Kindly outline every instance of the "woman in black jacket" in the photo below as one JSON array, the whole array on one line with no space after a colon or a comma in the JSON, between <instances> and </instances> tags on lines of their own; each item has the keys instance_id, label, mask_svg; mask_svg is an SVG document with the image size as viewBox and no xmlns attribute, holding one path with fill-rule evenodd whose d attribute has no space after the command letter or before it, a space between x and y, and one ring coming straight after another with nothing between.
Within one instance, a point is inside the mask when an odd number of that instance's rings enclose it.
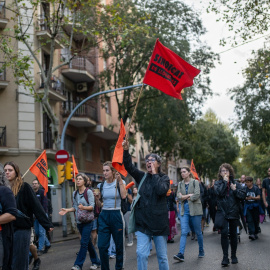
<instances>
[{"instance_id":1,"label":"woman in black jacket","mask_svg":"<svg viewBox=\"0 0 270 270\"><path fill-rule=\"evenodd\" d=\"M12 258L13 236L13 230L12 221L16 219L16 204L14 196L11 190L7 186L4 173L0 173L0 269L5 270L11 270Z\"/></svg>"},{"instance_id":2,"label":"woman in black jacket","mask_svg":"<svg viewBox=\"0 0 270 270\"><path fill-rule=\"evenodd\" d=\"M151 238L153 237L156 249L159 267L159 269L165 270L169 269L167 254L167 237L169 234L169 225L167 205L166 195L170 185L169 177L160 171L161 159L157 154L150 154L145 157L147 173L145 178L145 173L137 169L132 163L131 157L128 151L129 145L125 140L123 143L124 152L123 157L123 161L125 168L134 179L138 186L144 177L144 182L139 189L140 198L136 204L134 209L135 217L135 223L137 239L137 265L139 270L147 269L148 257L150 250Z\"/></svg>"},{"instance_id":3,"label":"woman in black jacket","mask_svg":"<svg viewBox=\"0 0 270 270\"><path fill-rule=\"evenodd\" d=\"M245 191L240 184L234 181L234 170L230 164L225 163L220 166L218 176L218 181L216 181L214 187L217 197L217 212L221 213L223 217L223 224L221 230L221 244L223 252L223 259L221 264L226 267L230 262L228 256L228 251L229 245L228 234L230 231L231 257L231 261L233 265L239 262L236 256L237 244L237 227L239 223L240 207L240 200L245 199Z\"/></svg>"},{"instance_id":4,"label":"woman in black jacket","mask_svg":"<svg viewBox=\"0 0 270 270\"><path fill-rule=\"evenodd\" d=\"M22 180L20 171L18 165L13 162L7 162L4 166L4 170L7 180L8 180L16 200L17 210L17 216L14 222L14 229L13 250L12 269L28 270L28 262L30 242L31 231L31 227L33 227L33 214L39 222L47 231L53 231L53 226L49 220L42 206L30 185Z\"/></svg>"}]
</instances>

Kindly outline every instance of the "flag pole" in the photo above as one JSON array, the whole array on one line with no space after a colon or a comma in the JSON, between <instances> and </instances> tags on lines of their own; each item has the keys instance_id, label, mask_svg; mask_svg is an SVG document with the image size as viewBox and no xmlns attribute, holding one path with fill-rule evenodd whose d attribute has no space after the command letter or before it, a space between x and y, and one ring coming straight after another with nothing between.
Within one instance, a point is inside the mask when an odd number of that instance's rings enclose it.
<instances>
[{"instance_id":1,"label":"flag pole","mask_svg":"<svg viewBox=\"0 0 270 270\"><path fill-rule=\"evenodd\" d=\"M24 173L23 177L22 175L22 180L28 172L29 172L30 168Z\"/></svg>"},{"instance_id":2,"label":"flag pole","mask_svg":"<svg viewBox=\"0 0 270 270\"><path fill-rule=\"evenodd\" d=\"M135 108L133 112L131 120L129 124L128 131L126 134L126 141L128 141L129 134L129 130L130 130L132 124L135 117L137 108L139 101L144 85L144 83L142 83L142 87L141 87L139 95L136 103Z\"/></svg>"}]
</instances>

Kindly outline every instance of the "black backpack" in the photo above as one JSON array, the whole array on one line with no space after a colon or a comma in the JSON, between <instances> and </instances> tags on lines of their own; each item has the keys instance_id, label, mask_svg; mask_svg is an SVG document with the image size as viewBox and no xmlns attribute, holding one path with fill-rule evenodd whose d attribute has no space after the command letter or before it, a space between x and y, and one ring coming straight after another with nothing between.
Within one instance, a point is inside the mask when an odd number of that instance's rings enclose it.
<instances>
[{"instance_id":1,"label":"black backpack","mask_svg":"<svg viewBox=\"0 0 270 270\"><path fill-rule=\"evenodd\" d=\"M123 216L128 210L128 204L127 197L123 199L121 198L121 212L122 210ZM100 186L100 192L102 198L102 193L104 182L102 182ZM118 182L117 183L117 188L120 195L120 198L121 196L120 190L120 186Z\"/></svg>"}]
</instances>

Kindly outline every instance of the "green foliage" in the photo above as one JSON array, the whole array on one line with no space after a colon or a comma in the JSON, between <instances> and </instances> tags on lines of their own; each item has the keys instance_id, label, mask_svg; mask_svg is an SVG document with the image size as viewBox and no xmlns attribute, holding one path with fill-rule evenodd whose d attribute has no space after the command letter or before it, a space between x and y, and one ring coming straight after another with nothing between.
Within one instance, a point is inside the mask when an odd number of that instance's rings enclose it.
<instances>
[{"instance_id":1,"label":"green foliage","mask_svg":"<svg viewBox=\"0 0 270 270\"><path fill-rule=\"evenodd\" d=\"M267 176L267 170L269 167L270 161L269 152L270 148L260 149L260 147L259 147L254 144L250 144L242 147L240 152L239 159L239 160L234 163L234 167L236 172L236 177L239 177L238 178L243 174L250 176L254 178L263 178Z\"/></svg>"},{"instance_id":2,"label":"green foliage","mask_svg":"<svg viewBox=\"0 0 270 270\"><path fill-rule=\"evenodd\" d=\"M268 31L270 21L269 6L269 1L261 0L238 0L234 1L228 0L213 0L209 1L209 5L207 9L208 12L214 12L219 15L219 20L225 21L228 28L228 30L233 32L233 35L221 41L222 46L226 44L228 40L234 45L236 45L240 42L246 41L252 39L255 35L259 34L263 34Z\"/></svg>"},{"instance_id":3,"label":"green foliage","mask_svg":"<svg viewBox=\"0 0 270 270\"><path fill-rule=\"evenodd\" d=\"M189 138L192 149L191 156L183 156L188 159L193 159L198 173L203 176L216 177L218 170L219 166L223 163L233 163L238 156L240 148L238 144L238 139L234 137L233 132L229 129L227 125L222 123L210 120L206 118L207 119L201 119L196 122L193 126L192 131L192 136Z\"/></svg>"},{"instance_id":4,"label":"green foliage","mask_svg":"<svg viewBox=\"0 0 270 270\"><path fill-rule=\"evenodd\" d=\"M243 72L245 78L245 82L243 86L240 86L230 90L232 97L236 104L235 110L238 116L238 119L235 127L244 130L243 135L244 140L247 142L249 141L264 148L269 146L270 136L270 110L269 106L270 100L270 86L269 82L270 62L270 51L262 49L255 52L253 52L253 58L248 61L249 65Z\"/></svg>"}]
</instances>

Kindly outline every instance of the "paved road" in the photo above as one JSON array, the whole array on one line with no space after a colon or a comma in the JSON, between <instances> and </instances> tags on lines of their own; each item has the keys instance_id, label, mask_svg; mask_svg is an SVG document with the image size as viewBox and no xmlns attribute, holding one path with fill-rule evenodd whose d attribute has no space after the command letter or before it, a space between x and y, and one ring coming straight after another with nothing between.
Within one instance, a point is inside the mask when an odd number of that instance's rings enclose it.
<instances>
[{"instance_id":1,"label":"paved road","mask_svg":"<svg viewBox=\"0 0 270 270\"><path fill-rule=\"evenodd\" d=\"M171 244L168 244L168 254L170 270L189 270L198 269L202 270L217 269L221 269L222 250L220 244L220 235L211 231L212 227L206 227L204 234L205 257L201 259L197 259L198 253L198 246L197 241L193 241L188 237L185 255L185 262L181 263L178 262L173 259L173 255L178 253L180 235L175 236L175 243ZM262 232L259 236L259 240L251 242L245 232L242 232L241 237L241 241L238 247L237 255L240 263L236 265L229 265L230 269L239 270L270 270L270 221L267 217L267 222L261 225ZM79 250L79 241L77 239L63 242L55 243L49 251L49 253L41 256L42 263L40 269L41 270L68 270L72 267L76 257L75 253ZM126 256L127 254L125 269L129 270L133 270L137 269L136 258L136 239L134 245L126 248ZM151 270L158 270L158 266L155 249L153 249L152 254L149 258L148 269ZM84 269L89 269L90 265L89 256L84 265ZM111 270L115 269L114 268L115 259L110 259Z\"/></svg>"}]
</instances>

